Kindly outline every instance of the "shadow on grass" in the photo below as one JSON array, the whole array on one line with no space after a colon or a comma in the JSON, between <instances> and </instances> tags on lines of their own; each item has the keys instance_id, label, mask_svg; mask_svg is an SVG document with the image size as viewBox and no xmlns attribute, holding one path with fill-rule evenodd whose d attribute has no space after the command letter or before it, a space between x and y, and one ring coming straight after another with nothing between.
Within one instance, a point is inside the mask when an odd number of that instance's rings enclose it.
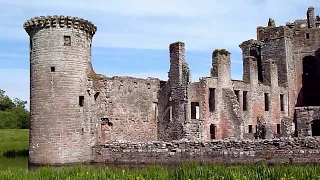
<instances>
[{"instance_id":1,"label":"shadow on grass","mask_svg":"<svg viewBox=\"0 0 320 180\"><path fill-rule=\"evenodd\" d=\"M28 157L29 153L27 149L23 149L25 150L8 150L3 153L3 157L9 158L24 157Z\"/></svg>"}]
</instances>

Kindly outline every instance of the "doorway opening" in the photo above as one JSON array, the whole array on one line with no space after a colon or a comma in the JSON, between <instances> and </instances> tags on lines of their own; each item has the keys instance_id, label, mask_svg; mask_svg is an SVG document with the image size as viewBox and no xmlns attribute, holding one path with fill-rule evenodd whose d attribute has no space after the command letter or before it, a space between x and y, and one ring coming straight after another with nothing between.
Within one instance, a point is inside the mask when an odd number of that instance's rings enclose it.
<instances>
[{"instance_id":1,"label":"doorway opening","mask_svg":"<svg viewBox=\"0 0 320 180\"><path fill-rule=\"evenodd\" d=\"M313 120L311 124L312 137L313 136L320 136L320 120Z\"/></svg>"},{"instance_id":2,"label":"doorway opening","mask_svg":"<svg viewBox=\"0 0 320 180\"><path fill-rule=\"evenodd\" d=\"M319 106L320 104L320 92L319 94L320 89L319 74L318 72L319 70L317 62L316 57L312 56L307 56L303 58L303 73L302 77L303 91L303 98L304 106Z\"/></svg>"},{"instance_id":3,"label":"doorway opening","mask_svg":"<svg viewBox=\"0 0 320 180\"><path fill-rule=\"evenodd\" d=\"M211 124L210 127L210 139L216 139L216 135L215 134L216 130L216 126L213 124Z\"/></svg>"}]
</instances>

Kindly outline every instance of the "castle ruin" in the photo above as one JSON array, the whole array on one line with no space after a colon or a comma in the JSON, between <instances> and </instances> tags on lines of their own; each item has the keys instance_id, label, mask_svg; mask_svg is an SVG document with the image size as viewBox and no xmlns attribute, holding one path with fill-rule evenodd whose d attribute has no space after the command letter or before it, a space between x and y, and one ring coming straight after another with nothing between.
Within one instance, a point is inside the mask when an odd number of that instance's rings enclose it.
<instances>
[{"instance_id":1,"label":"castle ruin","mask_svg":"<svg viewBox=\"0 0 320 180\"><path fill-rule=\"evenodd\" d=\"M232 80L230 69L230 53L224 49L213 50L212 58L211 76L200 78L199 82L191 82L190 71L185 56L185 44L181 42L170 43L170 66L167 82L156 78L108 77L95 73L91 64L91 51L92 39L97 30L96 26L89 21L80 18L65 16L44 16L33 18L24 23L24 28L30 37L30 129L29 162L33 164L60 164L95 161L102 152L98 147L111 142L127 142L136 143L184 141L210 142L216 140L248 140L319 136L320 132L320 16L315 16L313 6L307 9L307 19L300 19L282 26L276 26L274 20L270 18L267 27L257 27L257 40L247 40L240 44L243 54L243 80ZM104 160L118 155L108 151L103 156ZM127 156L118 152L122 157ZM124 148L119 145L119 150ZM315 157L320 158L319 153ZM133 156L138 159L140 156Z\"/></svg>"}]
</instances>

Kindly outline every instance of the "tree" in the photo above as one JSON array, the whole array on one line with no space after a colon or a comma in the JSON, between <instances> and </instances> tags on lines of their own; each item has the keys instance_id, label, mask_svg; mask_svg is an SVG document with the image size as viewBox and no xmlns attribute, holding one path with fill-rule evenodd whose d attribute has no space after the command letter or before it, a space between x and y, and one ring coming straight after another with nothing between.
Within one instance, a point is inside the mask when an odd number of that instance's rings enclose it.
<instances>
[{"instance_id":1,"label":"tree","mask_svg":"<svg viewBox=\"0 0 320 180\"><path fill-rule=\"evenodd\" d=\"M5 91L4 91L0 89L0 111L7 111L13 108L15 105L10 98L6 95L5 96Z\"/></svg>"},{"instance_id":2,"label":"tree","mask_svg":"<svg viewBox=\"0 0 320 180\"><path fill-rule=\"evenodd\" d=\"M29 112L25 108L26 103L27 105L27 101L20 100L19 98L14 98L12 101L6 94L5 96L5 91L0 89L0 129L24 129L29 128Z\"/></svg>"}]
</instances>

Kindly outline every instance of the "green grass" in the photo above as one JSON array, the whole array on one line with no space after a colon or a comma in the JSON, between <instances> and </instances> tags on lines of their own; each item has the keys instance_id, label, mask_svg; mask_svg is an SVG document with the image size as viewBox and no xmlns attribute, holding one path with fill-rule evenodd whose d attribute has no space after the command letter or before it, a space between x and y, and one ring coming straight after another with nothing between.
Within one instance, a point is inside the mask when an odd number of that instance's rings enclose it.
<instances>
[{"instance_id":1,"label":"green grass","mask_svg":"<svg viewBox=\"0 0 320 180\"><path fill-rule=\"evenodd\" d=\"M113 180L120 180L124 179L129 180L150 180L154 179L165 180L196 180L200 179L209 180L227 179L250 180L292 180L296 179L307 180L316 180L320 179L320 166L311 165L307 166L289 165L277 165L270 167L263 165L248 165L234 166L212 165L206 165L202 166L195 164L189 164L168 168L157 166L151 166L144 168L135 169L107 168L99 168L80 166L76 166L68 168L42 168L34 171L18 170L12 170L0 171L0 176L2 180L11 180L18 179L29 180L38 179L45 180L62 179L69 180L73 179L82 180L100 180L104 179Z\"/></svg>"},{"instance_id":2,"label":"green grass","mask_svg":"<svg viewBox=\"0 0 320 180\"><path fill-rule=\"evenodd\" d=\"M6 154L4 153L15 151L17 152L24 151L28 150L29 134L29 130L25 129L0 129L0 156L4 156Z\"/></svg>"},{"instance_id":3,"label":"green grass","mask_svg":"<svg viewBox=\"0 0 320 180\"><path fill-rule=\"evenodd\" d=\"M258 180L262 179L275 180L291 180L295 179L308 180L320 180L320 166L314 165L280 165L269 166L261 164L259 165L235 165L231 166L217 165L205 165L201 166L196 164L187 164L179 166L170 167L156 166L149 166L145 168L126 169L122 168L102 167L99 168L90 166L77 166L58 168L53 168L45 167L34 170L27 170L27 164L28 136L28 130L0 130L0 179L3 180L32 180L36 179L45 180L53 180L57 179L72 180L70 179L84 180L88 179L93 180L107 179L114 180L120 180L124 179L129 180L150 180L154 179L165 180L190 180L196 180L200 179L211 180L217 180L222 179L227 180L231 179L246 180Z\"/></svg>"},{"instance_id":4,"label":"green grass","mask_svg":"<svg viewBox=\"0 0 320 180\"><path fill-rule=\"evenodd\" d=\"M0 170L12 168L23 169L27 169L28 153L29 131L30 130L24 129L0 129Z\"/></svg>"}]
</instances>

